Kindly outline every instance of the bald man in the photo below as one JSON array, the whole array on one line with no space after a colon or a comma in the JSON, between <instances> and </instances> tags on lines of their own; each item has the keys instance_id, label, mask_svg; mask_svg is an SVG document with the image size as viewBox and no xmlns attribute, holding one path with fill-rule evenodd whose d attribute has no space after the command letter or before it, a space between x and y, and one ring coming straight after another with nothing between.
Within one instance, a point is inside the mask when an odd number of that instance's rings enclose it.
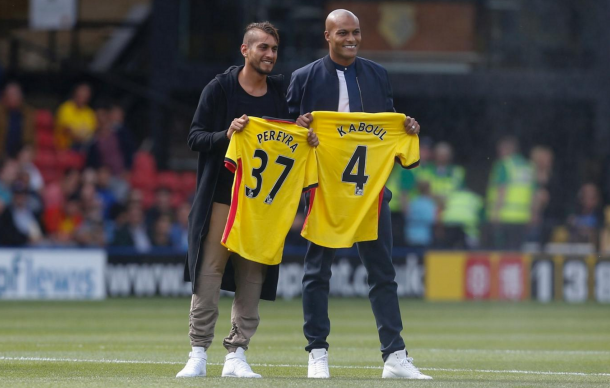
<instances>
[{"instance_id":1,"label":"bald man","mask_svg":"<svg viewBox=\"0 0 610 388\"><path fill-rule=\"evenodd\" d=\"M350 11L340 9L332 12L327 16L324 35L329 47L329 55L293 72L288 92L288 106L291 117L296 118L299 125L309 128L313 120L311 111L366 112L370 113L394 112L392 92L387 72L383 67L371 61L357 56L361 40L361 31L358 18ZM386 187L384 192L379 221L377 240L357 243L360 258L368 272L369 297L376 320L384 365L382 378L432 379L418 370L407 355L404 342L400 334L402 326L395 279L395 271L392 261L392 231L389 204L392 194ZM336 250L309 243L305 259L303 285L304 334L308 341L306 349L309 353L308 378L329 378L327 337L330 332L330 323L328 315L328 297L332 263ZM407 132L413 134L419 133L419 125L415 119L407 117L404 125ZM310 135L317 141L315 134Z\"/></svg>"}]
</instances>

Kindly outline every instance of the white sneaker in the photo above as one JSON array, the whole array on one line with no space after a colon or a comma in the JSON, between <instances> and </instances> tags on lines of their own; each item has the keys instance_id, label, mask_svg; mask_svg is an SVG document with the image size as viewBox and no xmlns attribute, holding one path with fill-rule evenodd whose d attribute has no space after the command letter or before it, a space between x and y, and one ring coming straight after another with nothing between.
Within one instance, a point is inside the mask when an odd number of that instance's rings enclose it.
<instances>
[{"instance_id":1,"label":"white sneaker","mask_svg":"<svg viewBox=\"0 0 610 388\"><path fill-rule=\"evenodd\" d=\"M193 347L191 352L189 354L189 359L186 365L176 376L177 378L184 377L206 377L206 371L207 355L205 349L202 347Z\"/></svg>"},{"instance_id":2,"label":"white sneaker","mask_svg":"<svg viewBox=\"0 0 610 388\"><path fill-rule=\"evenodd\" d=\"M330 378L328 363L328 354L327 350L322 348L323 349L314 349L310 352L309 356L308 369L308 378Z\"/></svg>"},{"instance_id":3,"label":"white sneaker","mask_svg":"<svg viewBox=\"0 0 610 388\"><path fill-rule=\"evenodd\" d=\"M407 356L405 349L393 353L388 357L384 365L384 369L382 374L382 378L392 378L415 379L432 379L432 377L422 374L413 364L413 359Z\"/></svg>"},{"instance_id":4,"label":"white sneaker","mask_svg":"<svg viewBox=\"0 0 610 388\"><path fill-rule=\"evenodd\" d=\"M244 353L244 349L240 347L234 353L230 353L225 357L225 361L222 372L222 377L256 378L261 378L261 375L253 372L247 361Z\"/></svg>"}]
</instances>

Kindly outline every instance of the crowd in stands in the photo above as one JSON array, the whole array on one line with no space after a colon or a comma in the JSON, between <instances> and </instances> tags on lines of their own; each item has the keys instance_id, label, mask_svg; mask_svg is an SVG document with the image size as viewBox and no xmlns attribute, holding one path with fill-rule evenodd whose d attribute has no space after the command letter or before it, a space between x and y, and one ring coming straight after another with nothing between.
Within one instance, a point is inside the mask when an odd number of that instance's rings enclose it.
<instances>
[{"instance_id":1,"label":"crowd in stands","mask_svg":"<svg viewBox=\"0 0 610 388\"><path fill-rule=\"evenodd\" d=\"M76 85L71 98L59 106L55 114L45 110L35 110L26 103L19 83L10 83L3 89L0 107L0 246L81 247L131 247L142 252L158 247L186 250L188 215L196 184L195 172L157 171L154 159L150 154L139 150L132 132L125 124L124 110L117 104L98 104L93 110L89 105L92 93L89 84Z\"/></svg>"},{"instance_id":2,"label":"crowd in stands","mask_svg":"<svg viewBox=\"0 0 610 388\"><path fill-rule=\"evenodd\" d=\"M61 104L54 114L46 110L35 110L26 103L19 83L9 83L3 88L0 104L0 246L38 246L131 247L143 252L159 247L186 250L188 215L196 184L195 172L157 171L154 157L139 149L131 130L125 123L125 113L119 104L99 104L90 108L92 92L88 84L80 84L75 87L70 99ZM600 244L600 230L606 225L600 189L595 183L585 183L574 196L574 205L565 219L551 225L547 221L553 183L553 152L549 148L538 146L531 149L528 158L524 157L515 138L507 137L498 141L497 154L484 195L473 191L466 185L466 169L454 163L452 146L444 142L435 143L423 136L420 140L421 165L412 171L395 166L387 185L394 194L391 204L395 245L458 249L519 249L527 242L541 243L550 241ZM299 212L287 240L287 244L305 244L299 233L305 216Z\"/></svg>"},{"instance_id":3,"label":"crowd in stands","mask_svg":"<svg viewBox=\"0 0 610 388\"><path fill-rule=\"evenodd\" d=\"M394 237L397 245L432 247L442 249L487 249L518 250L528 243L540 245L550 242L561 243L585 243L597 247L606 222L602 210L603 204L598 186L592 183L585 183L574 196L574 203L559 205L568 210L567 217L557 222L549 215L550 193L558 188L553 175L553 153L551 149L541 146L533 147L527 159L520 152L518 139L506 136L497 143L497 158L493 164L484 197L466 187L465 168L453 163L451 146L443 141L436 144L424 137L420 142L421 162L419 167L413 170L404 170L398 167L393 170L388 186L401 195L401 200L393 202Z\"/></svg>"}]
</instances>

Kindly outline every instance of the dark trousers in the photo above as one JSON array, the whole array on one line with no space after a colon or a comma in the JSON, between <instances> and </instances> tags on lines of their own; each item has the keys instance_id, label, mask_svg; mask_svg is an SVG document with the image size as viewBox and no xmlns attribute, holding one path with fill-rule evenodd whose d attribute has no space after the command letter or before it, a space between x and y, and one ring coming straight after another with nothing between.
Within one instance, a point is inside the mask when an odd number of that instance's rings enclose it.
<instances>
[{"instance_id":1,"label":"dark trousers","mask_svg":"<svg viewBox=\"0 0 610 388\"><path fill-rule=\"evenodd\" d=\"M368 273L369 297L376 321L381 347L381 351L384 359L390 354L396 351L405 349L405 344L400 334L403 329L398 300L395 268L392 262L392 227L389 204L392 195L389 190L385 189L380 213L378 235L378 240L356 243L360 258ZM309 351L320 348L328 349L329 345L326 340L330 332L330 323L328 312L329 283L331 276L331 266L337 249L322 247L309 242L305 258L303 284L304 333L309 343L305 349Z\"/></svg>"}]
</instances>

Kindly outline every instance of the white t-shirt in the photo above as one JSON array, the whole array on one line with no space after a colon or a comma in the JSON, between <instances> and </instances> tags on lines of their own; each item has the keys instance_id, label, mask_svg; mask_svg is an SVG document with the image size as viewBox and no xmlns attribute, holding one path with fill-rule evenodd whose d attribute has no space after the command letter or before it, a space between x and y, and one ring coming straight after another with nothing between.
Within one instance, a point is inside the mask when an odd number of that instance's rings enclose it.
<instances>
[{"instance_id":1,"label":"white t-shirt","mask_svg":"<svg viewBox=\"0 0 610 388\"><path fill-rule=\"evenodd\" d=\"M336 71L338 76L339 82L339 97L338 112L350 112L349 101L347 86L345 78L343 71L337 69Z\"/></svg>"}]
</instances>

